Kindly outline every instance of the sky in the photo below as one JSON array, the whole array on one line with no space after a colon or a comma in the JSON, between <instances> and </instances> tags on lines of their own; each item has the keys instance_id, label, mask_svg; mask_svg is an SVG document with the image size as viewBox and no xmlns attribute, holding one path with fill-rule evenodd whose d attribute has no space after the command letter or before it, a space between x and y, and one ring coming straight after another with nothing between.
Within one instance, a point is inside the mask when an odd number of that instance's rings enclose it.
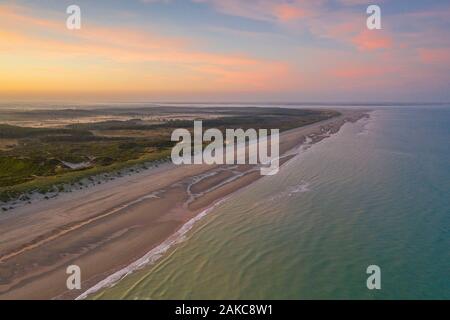
<instances>
[{"instance_id":1,"label":"sky","mask_svg":"<svg viewBox=\"0 0 450 320\"><path fill-rule=\"evenodd\" d=\"M31 100L55 99L60 100L120 101L237 102L450 102L450 1L416 0L164 0L72 0L0 1L0 99ZM381 30L368 30L366 8L372 3L381 7ZM81 10L81 30L71 30L66 27L67 6L77 4Z\"/></svg>"}]
</instances>

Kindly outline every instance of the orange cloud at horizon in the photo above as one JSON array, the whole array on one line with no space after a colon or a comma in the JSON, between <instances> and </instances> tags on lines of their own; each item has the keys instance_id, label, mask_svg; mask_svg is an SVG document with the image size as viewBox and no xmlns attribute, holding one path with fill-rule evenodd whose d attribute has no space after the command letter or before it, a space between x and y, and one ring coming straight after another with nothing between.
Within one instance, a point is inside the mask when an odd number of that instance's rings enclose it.
<instances>
[{"instance_id":1,"label":"orange cloud at horizon","mask_svg":"<svg viewBox=\"0 0 450 320\"><path fill-rule=\"evenodd\" d=\"M222 25L223 21L206 21L185 32L181 23L165 33L167 29L137 20L122 20L116 24L83 22L81 30L67 30L65 24L66 12L33 10L14 5L0 5L0 97L74 96L163 97L212 97L217 94L236 101L242 96L280 97L285 94L303 99L309 95L316 97L339 95L345 92L351 98L360 92L393 91L400 88L411 90L438 86L447 83L450 60L450 46L445 41L446 30L432 29L400 31L408 21L403 14L383 23L383 30L366 30L365 11L358 15L352 10L333 11L323 7L323 1L312 2L303 0L261 0L247 1L195 0L228 17L233 16L232 23L244 18L250 27L245 24L234 27ZM431 19L441 12L423 13L424 19ZM168 1L163 6L171 6L176 2Z\"/></svg>"},{"instance_id":2,"label":"orange cloud at horizon","mask_svg":"<svg viewBox=\"0 0 450 320\"><path fill-rule=\"evenodd\" d=\"M9 8L0 6L2 16L0 36L8 41L0 42L1 56L0 94L22 94L42 92L50 93L99 91L142 92L221 92L281 89L274 82L280 83L282 78L288 76L289 69L284 62L252 57L242 54L223 54L206 52L193 49L192 40L159 36L146 31L129 28L105 28L98 26L84 24L82 30L68 31L62 23L27 15L17 7ZM22 24L20 28L12 28L18 21ZM47 34L58 35L51 37Z\"/></svg>"}]
</instances>

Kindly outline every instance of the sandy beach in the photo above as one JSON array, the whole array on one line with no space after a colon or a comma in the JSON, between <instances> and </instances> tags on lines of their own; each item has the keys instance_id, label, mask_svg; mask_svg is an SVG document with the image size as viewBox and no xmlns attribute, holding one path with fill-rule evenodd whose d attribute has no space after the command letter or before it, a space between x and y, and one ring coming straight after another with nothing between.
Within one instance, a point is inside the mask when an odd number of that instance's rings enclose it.
<instances>
[{"instance_id":1,"label":"sandy beach","mask_svg":"<svg viewBox=\"0 0 450 320\"><path fill-rule=\"evenodd\" d=\"M250 184L262 176L254 166L199 165L181 166L165 164L129 177L125 177L97 186L18 208L0 215L0 299L74 299L112 274L126 267L166 240L190 220L225 197ZM338 131L346 121L354 122L366 115L365 111L341 110L342 116L284 132L280 136L280 154L284 154L305 142L315 143ZM69 291L66 286L66 267L74 264L80 266L82 273L82 289ZM287 156L281 159L281 164L289 160Z\"/></svg>"}]
</instances>

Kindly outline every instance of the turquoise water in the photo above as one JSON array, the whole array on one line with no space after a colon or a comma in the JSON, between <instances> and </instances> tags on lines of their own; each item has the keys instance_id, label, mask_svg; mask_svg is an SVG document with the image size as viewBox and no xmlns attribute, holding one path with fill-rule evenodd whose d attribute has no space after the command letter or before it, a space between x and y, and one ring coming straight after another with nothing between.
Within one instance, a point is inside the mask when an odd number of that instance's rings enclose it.
<instances>
[{"instance_id":1,"label":"turquoise water","mask_svg":"<svg viewBox=\"0 0 450 320\"><path fill-rule=\"evenodd\" d=\"M263 178L214 209L191 230L184 241L176 246L155 264L128 276L115 286L99 294L96 298L163 299L408 299L450 299L450 108L440 107L403 108L378 109L372 113L370 120L345 125L339 133L311 147L289 162L277 175ZM380 266L382 289L371 291L366 288L366 268L373 264Z\"/></svg>"}]
</instances>

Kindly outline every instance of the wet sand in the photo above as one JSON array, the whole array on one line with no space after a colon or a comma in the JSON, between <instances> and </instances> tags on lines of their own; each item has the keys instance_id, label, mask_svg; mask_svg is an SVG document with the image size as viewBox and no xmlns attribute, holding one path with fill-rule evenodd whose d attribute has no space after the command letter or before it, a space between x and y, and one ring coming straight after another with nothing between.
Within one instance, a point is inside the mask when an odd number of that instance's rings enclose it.
<instances>
[{"instance_id":1,"label":"wet sand","mask_svg":"<svg viewBox=\"0 0 450 320\"><path fill-rule=\"evenodd\" d=\"M261 177L258 169L249 165L233 166L204 165L176 166L167 164L131 177L127 177L81 191L16 209L0 215L0 299L73 299L108 276L137 260L171 236L192 218L221 199L248 185ZM309 139L313 144L336 132L347 121L356 121L365 115L364 111L342 111L342 116L285 132L280 135L280 154L285 153ZM66 267L74 264L81 267L82 289L69 291L66 287ZM279 163L287 161L288 156Z\"/></svg>"}]
</instances>

